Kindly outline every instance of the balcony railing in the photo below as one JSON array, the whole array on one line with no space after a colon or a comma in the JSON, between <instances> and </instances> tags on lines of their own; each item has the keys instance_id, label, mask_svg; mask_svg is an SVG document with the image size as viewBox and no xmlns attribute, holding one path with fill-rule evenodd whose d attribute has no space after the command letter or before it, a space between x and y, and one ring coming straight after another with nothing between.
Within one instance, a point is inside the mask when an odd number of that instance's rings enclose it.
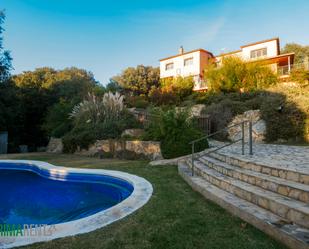
<instances>
[{"instance_id":1,"label":"balcony railing","mask_svg":"<svg viewBox=\"0 0 309 249\"><path fill-rule=\"evenodd\" d=\"M207 82L201 81L199 82L195 82L193 89L195 91L204 90L208 88Z\"/></svg>"},{"instance_id":2,"label":"balcony railing","mask_svg":"<svg viewBox=\"0 0 309 249\"><path fill-rule=\"evenodd\" d=\"M278 71L277 71L279 76L286 76L290 74L292 70L302 69L309 70L309 64L307 63L299 63L297 64L291 64L290 66L288 65L284 66L280 66L278 67Z\"/></svg>"}]
</instances>

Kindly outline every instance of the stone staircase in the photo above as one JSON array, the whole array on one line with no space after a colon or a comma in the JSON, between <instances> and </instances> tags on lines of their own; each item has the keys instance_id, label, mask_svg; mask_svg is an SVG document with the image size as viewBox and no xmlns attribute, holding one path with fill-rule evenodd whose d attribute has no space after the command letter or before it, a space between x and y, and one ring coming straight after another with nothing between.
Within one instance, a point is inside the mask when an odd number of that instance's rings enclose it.
<instances>
[{"instance_id":1,"label":"stone staircase","mask_svg":"<svg viewBox=\"0 0 309 249\"><path fill-rule=\"evenodd\" d=\"M190 158L178 162L178 169L180 174L194 189L202 194L207 198L215 202L233 214L239 217L263 231L291 248L309 248L309 175L304 172L300 173L289 168L277 167L273 165L264 165L222 154L220 151L211 153L206 156L200 156L194 160L194 176L192 176L192 162Z\"/></svg>"}]
</instances>

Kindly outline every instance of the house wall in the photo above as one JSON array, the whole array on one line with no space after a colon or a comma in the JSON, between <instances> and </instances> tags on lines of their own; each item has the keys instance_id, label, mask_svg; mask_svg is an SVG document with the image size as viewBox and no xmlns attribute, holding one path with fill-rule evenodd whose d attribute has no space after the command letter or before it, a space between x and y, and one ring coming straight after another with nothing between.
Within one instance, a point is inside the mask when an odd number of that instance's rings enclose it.
<instances>
[{"instance_id":1,"label":"house wall","mask_svg":"<svg viewBox=\"0 0 309 249\"><path fill-rule=\"evenodd\" d=\"M242 52L237 52L235 53L234 53L226 55L220 56L220 55L216 57L216 62L218 66L221 66L222 64L222 60L225 56L226 59L226 57L235 56L242 58Z\"/></svg>"},{"instance_id":2,"label":"house wall","mask_svg":"<svg viewBox=\"0 0 309 249\"><path fill-rule=\"evenodd\" d=\"M272 63L274 64L269 64L268 67L275 73L279 72L278 71L278 67L277 63Z\"/></svg>"},{"instance_id":3,"label":"house wall","mask_svg":"<svg viewBox=\"0 0 309 249\"><path fill-rule=\"evenodd\" d=\"M269 41L248 46L243 46L241 49L241 51L234 53L221 56L220 55L216 57L216 61L218 66L221 66L222 64L222 58L232 56L237 56L244 60L245 60L249 61L254 60L250 58L251 51L264 48L267 48L267 56L263 57L256 58L256 59L260 59L264 58L273 57L279 55L278 51L279 51L277 40L271 40L273 41Z\"/></svg>"},{"instance_id":4,"label":"house wall","mask_svg":"<svg viewBox=\"0 0 309 249\"><path fill-rule=\"evenodd\" d=\"M200 74L202 77L203 79L205 68L206 70L208 63L209 65L209 60L213 57L210 54L206 53L201 53L200 60Z\"/></svg>"},{"instance_id":5,"label":"house wall","mask_svg":"<svg viewBox=\"0 0 309 249\"><path fill-rule=\"evenodd\" d=\"M244 47L242 49L242 55L241 55L244 60L251 60L250 56L250 52L253 50L265 48L267 48L267 56L265 56L265 58L269 57L273 57L278 55L278 47L277 40L274 40L270 41L253 45ZM261 59L263 57L260 57L257 59Z\"/></svg>"},{"instance_id":6,"label":"house wall","mask_svg":"<svg viewBox=\"0 0 309 249\"><path fill-rule=\"evenodd\" d=\"M179 76L184 77L193 76L202 74L203 70L207 64L208 62L208 54L204 52L198 51L196 51L191 53L177 56L178 57L171 58L166 60L160 61L160 77L162 78L171 77L175 77ZM184 66L184 60L189 58L193 58L193 63L192 65ZM166 64L170 64L168 63L174 63L174 67L170 70L166 70Z\"/></svg>"}]
</instances>

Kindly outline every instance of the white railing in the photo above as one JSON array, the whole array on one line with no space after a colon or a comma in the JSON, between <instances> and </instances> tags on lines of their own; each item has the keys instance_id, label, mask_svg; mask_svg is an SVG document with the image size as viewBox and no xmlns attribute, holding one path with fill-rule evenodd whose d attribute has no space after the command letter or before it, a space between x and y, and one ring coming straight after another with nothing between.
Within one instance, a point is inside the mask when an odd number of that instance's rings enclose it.
<instances>
[{"instance_id":1,"label":"white railing","mask_svg":"<svg viewBox=\"0 0 309 249\"><path fill-rule=\"evenodd\" d=\"M290 65L283 66L279 66L277 71L279 76L285 76L289 75L292 70L297 69L304 69L309 70L309 65L306 63L300 63L296 64L292 64L289 66Z\"/></svg>"},{"instance_id":2,"label":"white railing","mask_svg":"<svg viewBox=\"0 0 309 249\"><path fill-rule=\"evenodd\" d=\"M193 90L197 91L200 90L204 90L208 88L207 82L202 81L200 82L195 82L193 89Z\"/></svg>"}]
</instances>

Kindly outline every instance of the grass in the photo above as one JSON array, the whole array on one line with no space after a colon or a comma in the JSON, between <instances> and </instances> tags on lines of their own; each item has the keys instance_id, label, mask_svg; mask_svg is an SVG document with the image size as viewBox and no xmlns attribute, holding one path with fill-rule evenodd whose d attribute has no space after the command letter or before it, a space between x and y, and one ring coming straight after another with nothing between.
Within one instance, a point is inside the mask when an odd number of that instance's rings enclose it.
<instances>
[{"instance_id":1,"label":"grass","mask_svg":"<svg viewBox=\"0 0 309 249\"><path fill-rule=\"evenodd\" d=\"M73 248L80 249L100 248L105 249L139 249L143 248L162 249L242 249L262 249L287 248L260 231L227 212L215 204L206 200L199 194L191 189L178 174L176 166L147 166L147 162L141 161L102 160L94 158L81 157L72 155L29 154L9 156L10 158L21 159L29 159L46 161L56 165L85 168L99 168L119 170L124 171L144 177L152 183L154 188L154 193L150 201L143 207L136 212L123 219L103 228L86 234L54 240L49 242L33 244L22 248L31 248L46 249L50 248L65 249Z\"/></svg>"}]
</instances>

